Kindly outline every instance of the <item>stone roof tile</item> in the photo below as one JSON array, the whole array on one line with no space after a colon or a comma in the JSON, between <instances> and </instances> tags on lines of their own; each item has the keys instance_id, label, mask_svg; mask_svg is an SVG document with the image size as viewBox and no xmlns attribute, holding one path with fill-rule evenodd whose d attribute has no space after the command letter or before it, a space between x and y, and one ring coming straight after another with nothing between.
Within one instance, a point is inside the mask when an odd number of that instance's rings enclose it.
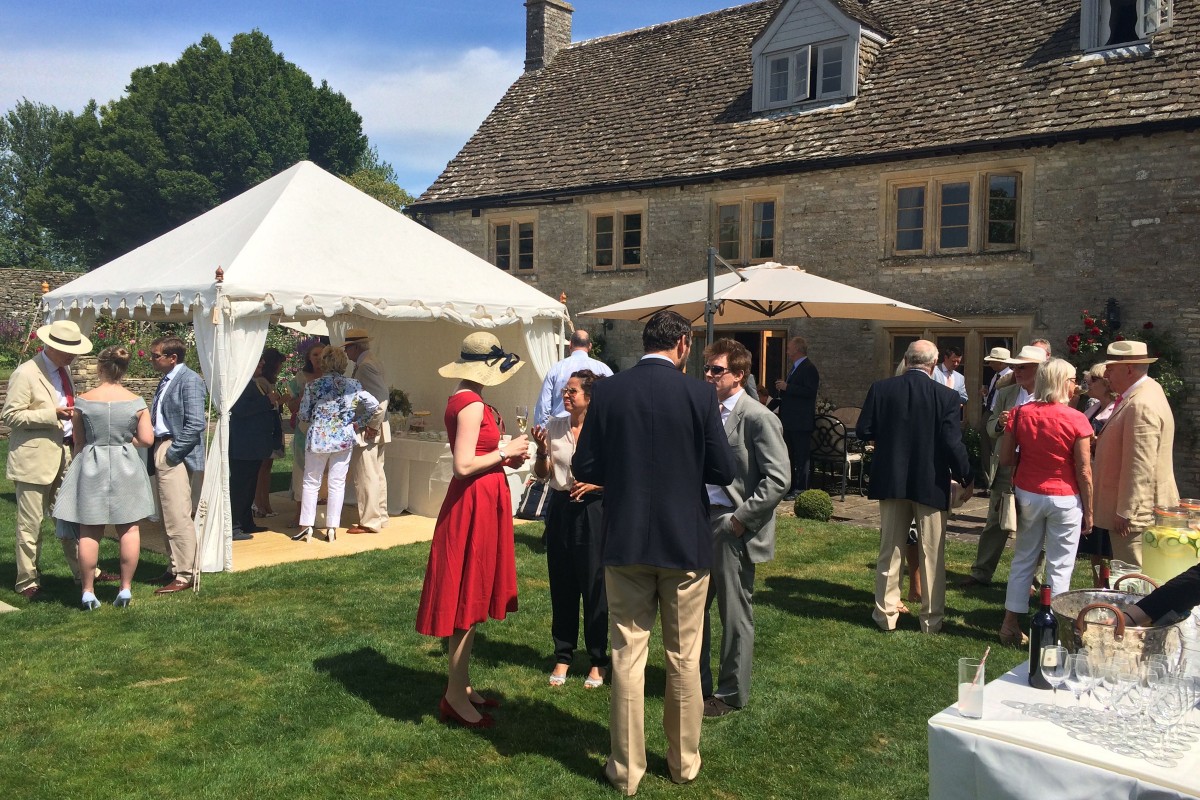
<instances>
[{"instance_id":1,"label":"stone roof tile","mask_svg":"<svg viewBox=\"0 0 1200 800\"><path fill-rule=\"evenodd\" d=\"M773 170L801 170L835 162L904 158L907 153L1019 143L1030 138L1114 127L1200 121L1200 48L1200 10L1195 3L1176 0L1174 24L1153 37L1150 56L1113 58L1085 57L1079 52L1079 0L990 0L986 3L945 0L872 0L864 9L891 38L882 46L858 97L848 104L801 113L751 114L751 44L784 0L764 0L704 15L571 45L561 50L546 68L522 75L416 205L430 206L534 197L668 181L687 181ZM840 0L842 7L862 5L858 0Z\"/></svg>"}]
</instances>

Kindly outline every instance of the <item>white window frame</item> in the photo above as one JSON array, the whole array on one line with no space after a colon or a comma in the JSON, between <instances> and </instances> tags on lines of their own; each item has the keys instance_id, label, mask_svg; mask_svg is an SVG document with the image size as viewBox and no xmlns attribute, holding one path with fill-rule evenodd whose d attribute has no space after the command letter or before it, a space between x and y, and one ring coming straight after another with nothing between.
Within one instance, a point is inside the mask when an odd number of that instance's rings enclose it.
<instances>
[{"instance_id":1,"label":"white window frame","mask_svg":"<svg viewBox=\"0 0 1200 800\"><path fill-rule=\"evenodd\" d=\"M488 259L494 266L512 275L528 275L536 273L538 252L537 237L537 214L491 215L487 218L488 233ZM521 225L531 225L531 240L532 244L531 267L520 268L519 230ZM497 228L501 226L509 226L509 268L501 267L499 263Z\"/></svg>"},{"instance_id":2,"label":"white window frame","mask_svg":"<svg viewBox=\"0 0 1200 800\"><path fill-rule=\"evenodd\" d=\"M1135 11L1136 15L1135 32L1138 38L1133 40L1109 44L1103 42L1112 0L1081 0L1080 46L1084 52L1104 51L1132 47L1144 44L1154 34L1169 27L1173 20L1173 0L1135 0Z\"/></svg>"},{"instance_id":3,"label":"white window frame","mask_svg":"<svg viewBox=\"0 0 1200 800\"><path fill-rule=\"evenodd\" d=\"M602 272L643 269L646 267L647 209L644 203L637 204L622 204L614 206L600 206L589 210L588 231L588 254L589 271ZM613 217L613 264L603 266L598 264L597 231L597 220L602 217ZM640 254L640 262L629 264L624 261L624 241L626 230L625 217L634 214L640 215L640 243L638 247Z\"/></svg>"},{"instance_id":4,"label":"white window frame","mask_svg":"<svg viewBox=\"0 0 1200 800\"><path fill-rule=\"evenodd\" d=\"M883 221L886 234L884 253L886 257L924 257L1021 251L1028 249L1026 215L1030 201L1028 186L1032 168L1023 161L1015 163L999 163L983 165L970 169L956 168L920 170L884 176L885 217ZM989 192L992 178L1015 178L1014 243L988 242L990 214ZM966 245L961 247L943 247L941 243L943 214L942 189L949 184L968 184L969 207ZM920 248L903 250L898 248L899 194L902 189L919 188L924 189L924 203L922 207L922 242Z\"/></svg>"},{"instance_id":5,"label":"white window frame","mask_svg":"<svg viewBox=\"0 0 1200 800\"><path fill-rule=\"evenodd\" d=\"M760 104L756 107L760 110L784 108L816 101L824 101L852 96L851 88L855 77L853 61L858 58L854 40L850 36L837 39L806 45L796 48L763 54L758 72ZM787 97L782 100L771 100L771 73L773 62L788 59ZM841 54L838 90L825 92L821 90L825 77L827 54L838 48Z\"/></svg>"}]
</instances>

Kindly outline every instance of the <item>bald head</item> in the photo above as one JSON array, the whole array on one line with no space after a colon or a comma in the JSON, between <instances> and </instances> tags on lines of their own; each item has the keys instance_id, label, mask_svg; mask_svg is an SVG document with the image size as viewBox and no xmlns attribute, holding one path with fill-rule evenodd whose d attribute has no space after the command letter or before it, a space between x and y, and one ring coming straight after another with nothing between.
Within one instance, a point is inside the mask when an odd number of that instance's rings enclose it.
<instances>
[{"instance_id":1,"label":"bald head","mask_svg":"<svg viewBox=\"0 0 1200 800\"><path fill-rule=\"evenodd\" d=\"M938 349L933 342L926 340L917 340L910 344L905 353L905 363L908 368L919 368L931 373L938 357Z\"/></svg>"},{"instance_id":2,"label":"bald head","mask_svg":"<svg viewBox=\"0 0 1200 800\"><path fill-rule=\"evenodd\" d=\"M578 329L573 332L570 341L570 350L581 350L590 351L591 345L590 337L587 331L582 329Z\"/></svg>"}]
</instances>

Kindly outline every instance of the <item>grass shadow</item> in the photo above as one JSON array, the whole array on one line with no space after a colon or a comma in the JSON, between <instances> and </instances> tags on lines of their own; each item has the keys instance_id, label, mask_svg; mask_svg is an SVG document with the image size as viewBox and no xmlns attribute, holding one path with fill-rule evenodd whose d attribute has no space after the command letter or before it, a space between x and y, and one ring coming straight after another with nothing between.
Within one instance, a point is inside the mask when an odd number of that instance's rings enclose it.
<instances>
[{"instance_id":1,"label":"grass shadow","mask_svg":"<svg viewBox=\"0 0 1200 800\"><path fill-rule=\"evenodd\" d=\"M607 750L607 729L595 722L579 718L547 702L500 695L502 706L493 713L497 720L496 727L472 732L488 740L502 756L532 754L555 760L571 772L602 784L605 780L597 758ZM313 661L314 668L341 683L347 692L365 701L381 716L401 722L423 724L433 709L430 699L440 697L447 677L441 673L409 668L390 661L375 648L365 647ZM528 731L538 731L548 735L528 736ZM495 642L484 649L495 649Z\"/></svg>"},{"instance_id":2,"label":"grass shadow","mask_svg":"<svg viewBox=\"0 0 1200 800\"><path fill-rule=\"evenodd\" d=\"M525 549L532 553L541 554L545 553L544 537L540 532L535 533L524 526L517 528L514 534L514 542L516 547Z\"/></svg>"}]
</instances>

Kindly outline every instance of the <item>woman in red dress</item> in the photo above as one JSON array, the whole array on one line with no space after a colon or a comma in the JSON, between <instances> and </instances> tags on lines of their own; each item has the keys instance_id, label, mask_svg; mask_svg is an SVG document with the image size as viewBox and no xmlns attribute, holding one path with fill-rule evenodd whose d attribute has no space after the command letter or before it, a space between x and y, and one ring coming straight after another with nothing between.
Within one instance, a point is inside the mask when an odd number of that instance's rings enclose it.
<instances>
[{"instance_id":1,"label":"woman in red dress","mask_svg":"<svg viewBox=\"0 0 1200 800\"><path fill-rule=\"evenodd\" d=\"M461 380L446 406L445 423L452 449L454 476L438 516L416 622L419 634L448 638L449 667L447 689L439 704L440 719L475 728L492 727L493 718L479 707L495 707L498 703L471 690L469 664L475 625L489 618L501 619L518 607L511 500L503 466L519 467L527 457L528 439L523 435L501 445L500 421L496 412L482 400L482 387L502 384L522 367L518 355L505 353L494 335L480 331L464 338L459 359L439 369L440 375Z\"/></svg>"}]
</instances>

